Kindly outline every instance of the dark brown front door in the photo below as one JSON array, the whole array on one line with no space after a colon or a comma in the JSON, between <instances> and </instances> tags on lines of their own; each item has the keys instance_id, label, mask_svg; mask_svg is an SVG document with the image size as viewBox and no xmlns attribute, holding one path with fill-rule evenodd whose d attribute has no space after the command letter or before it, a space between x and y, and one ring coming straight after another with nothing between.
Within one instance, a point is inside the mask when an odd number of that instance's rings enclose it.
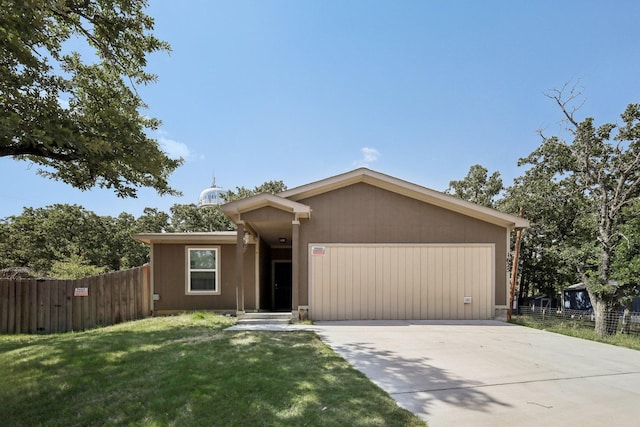
<instances>
[{"instance_id":1,"label":"dark brown front door","mask_svg":"<svg viewBox=\"0 0 640 427\"><path fill-rule=\"evenodd\" d=\"M292 305L292 265L291 261L274 261L273 268L274 268L273 281L273 310L278 311L291 311Z\"/></svg>"}]
</instances>

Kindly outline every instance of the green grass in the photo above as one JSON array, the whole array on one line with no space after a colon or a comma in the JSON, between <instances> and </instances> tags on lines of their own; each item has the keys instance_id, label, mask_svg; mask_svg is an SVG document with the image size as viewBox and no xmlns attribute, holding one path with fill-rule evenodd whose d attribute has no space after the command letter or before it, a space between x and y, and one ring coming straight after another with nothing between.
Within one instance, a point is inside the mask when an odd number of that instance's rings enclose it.
<instances>
[{"instance_id":1,"label":"green grass","mask_svg":"<svg viewBox=\"0 0 640 427\"><path fill-rule=\"evenodd\" d=\"M416 426L425 424L410 413L402 409L385 393L326 346L311 332L224 331L234 320L210 314L196 314L147 319L84 332L52 335L26 335L0 336L0 424L10 426L72 426L105 425L154 426L234 426L241 425L264 426L323 426L350 425L359 426Z\"/></svg>"},{"instance_id":2,"label":"green grass","mask_svg":"<svg viewBox=\"0 0 640 427\"><path fill-rule=\"evenodd\" d=\"M513 316L511 323L543 330L584 339L615 345L637 350L640 350L640 337L631 335L618 334L606 337L601 337L595 334L592 322L583 322L567 320L541 321L531 316Z\"/></svg>"}]
</instances>

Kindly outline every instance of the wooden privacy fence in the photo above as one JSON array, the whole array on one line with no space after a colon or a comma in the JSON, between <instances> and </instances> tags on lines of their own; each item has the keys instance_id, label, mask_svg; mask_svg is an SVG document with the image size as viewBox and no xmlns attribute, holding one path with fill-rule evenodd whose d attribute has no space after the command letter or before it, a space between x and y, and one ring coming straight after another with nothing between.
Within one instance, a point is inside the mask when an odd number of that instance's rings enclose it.
<instances>
[{"instance_id":1,"label":"wooden privacy fence","mask_svg":"<svg viewBox=\"0 0 640 427\"><path fill-rule=\"evenodd\" d=\"M42 279L0 279L0 334L36 333L44 334L83 330L142 318L150 316L150 267L146 265L141 267L95 276L72 280Z\"/></svg>"}]
</instances>

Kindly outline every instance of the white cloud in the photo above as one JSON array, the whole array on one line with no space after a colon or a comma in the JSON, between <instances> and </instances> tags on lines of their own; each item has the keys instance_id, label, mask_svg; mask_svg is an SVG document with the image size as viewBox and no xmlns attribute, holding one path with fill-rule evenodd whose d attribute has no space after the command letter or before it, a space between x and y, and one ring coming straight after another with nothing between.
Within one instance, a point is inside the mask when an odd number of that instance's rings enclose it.
<instances>
[{"instance_id":1,"label":"white cloud","mask_svg":"<svg viewBox=\"0 0 640 427\"><path fill-rule=\"evenodd\" d=\"M176 159L181 157L186 160L190 159L191 153L187 145L183 143L161 136L162 137L157 138L161 148L170 158Z\"/></svg>"},{"instance_id":2,"label":"white cloud","mask_svg":"<svg viewBox=\"0 0 640 427\"><path fill-rule=\"evenodd\" d=\"M362 157L361 158L353 162L354 165L360 167L369 167L370 163L377 161L381 154L377 149L369 147L364 147L360 149Z\"/></svg>"}]
</instances>

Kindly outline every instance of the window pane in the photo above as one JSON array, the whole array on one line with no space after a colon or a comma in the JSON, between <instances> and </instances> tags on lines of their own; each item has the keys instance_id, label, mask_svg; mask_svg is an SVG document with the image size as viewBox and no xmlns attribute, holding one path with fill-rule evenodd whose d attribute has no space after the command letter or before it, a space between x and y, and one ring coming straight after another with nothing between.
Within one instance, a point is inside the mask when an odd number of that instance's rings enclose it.
<instances>
[{"instance_id":1,"label":"window pane","mask_svg":"<svg viewBox=\"0 0 640 427\"><path fill-rule=\"evenodd\" d=\"M216 265L216 251L212 249L191 249L190 252L190 269L215 269Z\"/></svg>"},{"instance_id":2,"label":"window pane","mask_svg":"<svg viewBox=\"0 0 640 427\"><path fill-rule=\"evenodd\" d=\"M215 274L214 272L191 272L191 291L216 291Z\"/></svg>"}]
</instances>

